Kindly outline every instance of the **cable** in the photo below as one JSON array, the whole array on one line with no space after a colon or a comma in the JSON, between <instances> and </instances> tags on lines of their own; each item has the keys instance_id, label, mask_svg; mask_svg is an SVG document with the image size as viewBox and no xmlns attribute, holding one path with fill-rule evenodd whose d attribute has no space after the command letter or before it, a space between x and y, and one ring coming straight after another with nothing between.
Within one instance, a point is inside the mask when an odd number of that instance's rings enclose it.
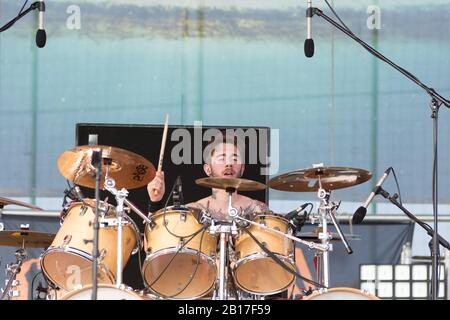
<instances>
[{"instance_id":1,"label":"cable","mask_svg":"<svg viewBox=\"0 0 450 320\"><path fill-rule=\"evenodd\" d=\"M203 227L197 231L194 236L190 237L188 241L184 242L183 243L177 251L172 257L171 259L165 267L154 281L150 284L147 286L151 288L161 277L165 271L166 271L177 255L193 238L203 230L206 228L204 227Z\"/></svg>"},{"instance_id":2,"label":"cable","mask_svg":"<svg viewBox=\"0 0 450 320\"><path fill-rule=\"evenodd\" d=\"M205 235L206 228L203 228L203 230L200 241L198 253L197 251L197 257L196 266L194 271L190 277L190 279L184 287L179 291L175 294L167 297L175 297L179 295L186 290L186 289L192 282L198 270L198 269L200 262L200 257L202 244L204 233Z\"/></svg>"},{"instance_id":3,"label":"cable","mask_svg":"<svg viewBox=\"0 0 450 320\"><path fill-rule=\"evenodd\" d=\"M390 167L391 170L393 174L397 188L398 194L399 203L402 205L401 193L397 177L395 173L395 171L393 167Z\"/></svg>"},{"instance_id":4,"label":"cable","mask_svg":"<svg viewBox=\"0 0 450 320\"><path fill-rule=\"evenodd\" d=\"M291 269L272 252L265 247L247 228L242 228L255 242L265 253L284 269L295 276L298 277L304 281L309 283L317 287L323 288L327 288L327 287L312 280L306 278L301 275L297 272Z\"/></svg>"},{"instance_id":5,"label":"cable","mask_svg":"<svg viewBox=\"0 0 450 320\"><path fill-rule=\"evenodd\" d=\"M327 0L325 0L326 3L332 12L335 16L341 23L344 28L349 32L354 35L352 31L348 28L346 24L342 21L333 8L329 3Z\"/></svg>"}]
</instances>

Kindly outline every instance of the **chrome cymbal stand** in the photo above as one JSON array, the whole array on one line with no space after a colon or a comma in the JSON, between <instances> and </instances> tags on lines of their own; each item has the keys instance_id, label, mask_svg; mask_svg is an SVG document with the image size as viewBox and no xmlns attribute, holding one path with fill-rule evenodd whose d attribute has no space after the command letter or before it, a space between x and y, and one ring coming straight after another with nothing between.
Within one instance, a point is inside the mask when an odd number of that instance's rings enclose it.
<instances>
[{"instance_id":1,"label":"chrome cymbal stand","mask_svg":"<svg viewBox=\"0 0 450 320\"><path fill-rule=\"evenodd\" d=\"M117 244L117 250L116 273L117 273L116 280L116 285L118 289L122 285L123 263L123 227L131 223L125 219L127 216L124 209L124 204L128 205L133 211L139 215L142 219L148 223L152 223L152 221L148 218L132 203L126 199L129 193L125 188L118 190L115 187L115 180L109 177L106 177L104 185L105 189L115 196L117 204L116 211L117 215L117 219L112 221L108 222L108 226L117 226L118 233Z\"/></svg>"},{"instance_id":2,"label":"chrome cymbal stand","mask_svg":"<svg viewBox=\"0 0 450 320\"><path fill-rule=\"evenodd\" d=\"M220 254L219 277L219 281L218 300L225 300L228 296L227 287L228 279L228 275L227 268L229 263L228 259L229 255L228 248L228 242L229 236L238 235L236 224L234 220L238 213L238 210L232 206L232 194L237 190L234 188L227 188L226 190L229 195L228 211L228 215L234 219L230 222L226 222L220 221L217 225L214 219L211 221L210 232L213 235L219 233L220 235Z\"/></svg>"},{"instance_id":3,"label":"chrome cymbal stand","mask_svg":"<svg viewBox=\"0 0 450 320\"><path fill-rule=\"evenodd\" d=\"M340 205L329 201L332 192L322 188L321 176L319 171L318 181L319 183L319 188L317 194L320 201L319 210L320 219L319 228L322 227L321 233L319 231L318 237L322 245L327 250L317 251L316 255L317 261L317 282L329 288L330 276L330 269L329 252L333 251L333 247L330 241L332 237L328 230L327 225L329 216L336 229L349 254L353 252L346 239L336 219L334 213Z\"/></svg>"},{"instance_id":4,"label":"chrome cymbal stand","mask_svg":"<svg viewBox=\"0 0 450 320\"><path fill-rule=\"evenodd\" d=\"M18 285L16 278L17 274L20 272L23 261L27 258L27 254L25 249L26 248L22 247L15 252L16 262L12 264L8 264L6 269L9 279L6 284L5 288L1 290L3 290L2 295L0 300L8 300L16 296L15 291L10 289Z\"/></svg>"}]
</instances>

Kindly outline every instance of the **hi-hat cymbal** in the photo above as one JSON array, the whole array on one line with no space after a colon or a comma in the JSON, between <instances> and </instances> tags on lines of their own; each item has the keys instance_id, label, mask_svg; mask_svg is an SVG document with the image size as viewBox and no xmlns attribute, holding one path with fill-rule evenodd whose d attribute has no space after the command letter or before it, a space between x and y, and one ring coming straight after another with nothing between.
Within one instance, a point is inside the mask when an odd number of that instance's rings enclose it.
<instances>
[{"instance_id":1,"label":"hi-hat cymbal","mask_svg":"<svg viewBox=\"0 0 450 320\"><path fill-rule=\"evenodd\" d=\"M45 248L51 245L55 236L55 234L36 232L24 230L15 230L11 231L0 231L0 246L20 247L24 246L26 248Z\"/></svg>"},{"instance_id":2,"label":"hi-hat cymbal","mask_svg":"<svg viewBox=\"0 0 450 320\"><path fill-rule=\"evenodd\" d=\"M109 146L93 145L87 146L79 146L66 151L61 154L57 161L57 165L60 172L65 178L76 184L90 188L95 188L95 179L93 176L95 170L91 163L93 152L101 149L103 161L102 166L102 172L100 184L100 188L103 189L104 178L106 170L106 160L111 160L108 166L108 176L115 180L117 189L125 188L130 189L140 188L148 184L155 177L155 169L152 163L143 157L127 150Z\"/></svg>"},{"instance_id":3,"label":"hi-hat cymbal","mask_svg":"<svg viewBox=\"0 0 450 320\"><path fill-rule=\"evenodd\" d=\"M198 185L205 187L211 188L222 189L232 188L241 191L252 191L263 190L267 188L265 184L255 181L246 179L236 178L226 178L210 177L202 178L195 181Z\"/></svg>"},{"instance_id":4,"label":"hi-hat cymbal","mask_svg":"<svg viewBox=\"0 0 450 320\"><path fill-rule=\"evenodd\" d=\"M34 205L11 199L0 197L0 208L4 207L6 205L15 205L29 208L35 210L40 211L44 210L43 209Z\"/></svg>"},{"instance_id":5,"label":"hi-hat cymbal","mask_svg":"<svg viewBox=\"0 0 450 320\"><path fill-rule=\"evenodd\" d=\"M270 179L267 185L271 188L282 191L305 192L312 192L316 191L320 188L319 183L319 178L322 185L322 188L326 190L332 190L344 188L360 184L369 180L372 176L371 172L362 169L347 167L316 167L312 168L302 169L283 174Z\"/></svg>"}]
</instances>

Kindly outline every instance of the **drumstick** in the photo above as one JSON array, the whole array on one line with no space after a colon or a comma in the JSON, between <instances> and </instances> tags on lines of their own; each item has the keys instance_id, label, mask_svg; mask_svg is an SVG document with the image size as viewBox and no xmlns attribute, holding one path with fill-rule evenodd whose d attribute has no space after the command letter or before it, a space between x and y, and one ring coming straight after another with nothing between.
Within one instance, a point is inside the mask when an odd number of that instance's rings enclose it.
<instances>
[{"instance_id":1,"label":"drumstick","mask_svg":"<svg viewBox=\"0 0 450 320\"><path fill-rule=\"evenodd\" d=\"M159 159L157 172L161 172L162 171L163 157L164 157L165 147L167 136L168 126L169 114L166 114L165 122L162 140ZM158 190L154 189L154 195L158 195Z\"/></svg>"}]
</instances>

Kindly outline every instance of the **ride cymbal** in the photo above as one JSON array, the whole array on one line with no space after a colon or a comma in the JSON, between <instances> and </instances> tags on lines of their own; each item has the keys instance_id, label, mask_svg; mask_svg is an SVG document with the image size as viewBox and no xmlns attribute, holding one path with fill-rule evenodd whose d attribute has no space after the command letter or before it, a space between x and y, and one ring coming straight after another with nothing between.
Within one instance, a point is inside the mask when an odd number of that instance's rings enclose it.
<instances>
[{"instance_id":1,"label":"ride cymbal","mask_svg":"<svg viewBox=\"0 0 450 320\"><path fill-rule=\"evenodd\" d=\"M312 192L316 191L320 188L319 179L323 189L330 190L345 188L360 184L369 180L372 176L371 172L362 169L347 167L315 167L313 168L301 169L283 174L270 179L267 185L271 188L282 191L303 192Z\"/></svg>"}]
</instances>

